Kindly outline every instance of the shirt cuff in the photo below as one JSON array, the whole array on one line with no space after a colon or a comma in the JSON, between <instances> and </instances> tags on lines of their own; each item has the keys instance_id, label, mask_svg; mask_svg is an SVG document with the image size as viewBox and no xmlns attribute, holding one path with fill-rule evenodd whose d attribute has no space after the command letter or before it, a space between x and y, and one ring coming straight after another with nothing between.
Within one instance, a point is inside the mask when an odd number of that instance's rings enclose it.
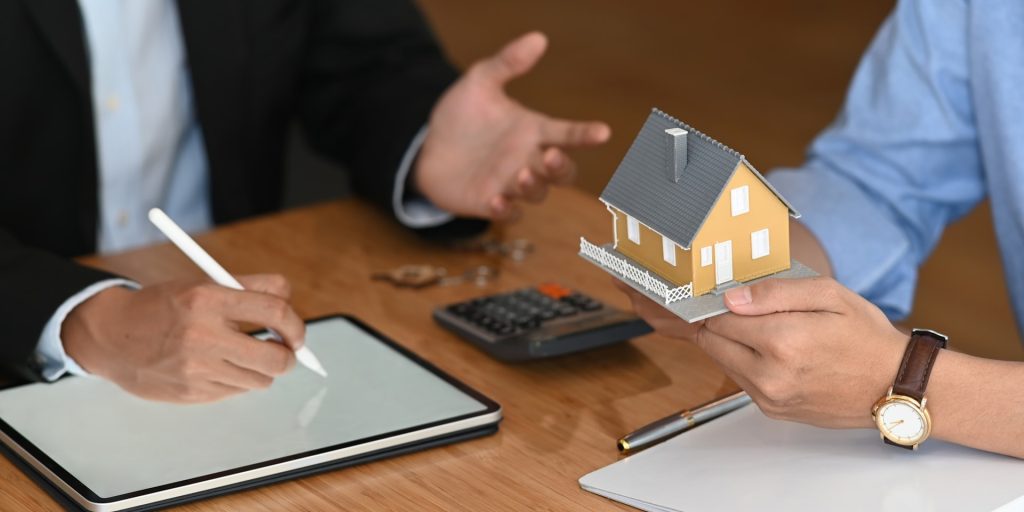
<instances>
[{"instance_id":1,"label":"shirt cuff","mask_svg":"<svg viewBox=\"0 0 1024 512\"><path fill-rule=\"evenodd\" d=\"M440 226L454 219L454 215L437 207L427 199L421 197L409 198L405 197L412 168L428 132L428 128L424 125L413 139L404 155L396 176L392 204L396 216L403 225L410 228L428 228Z\"/></svg>"},{"instance_id":2,"label":"shirt cuff","mask_svg":"<svg viewBox=\"0 0 1024 512\"><path fill-rule=\"evenodd\" d=\"M73 375L84 376L89 374L76 363L65 351L60 337L63 323L69 313L76 307L102 291L117 286L123 286L134 289L140 288L140 284L124 279L117 278L100 281L89 286L71 297L61 304L45 326L36 348L35 356L40 364L42 377L48 381L53 381L68 373Z\"/></svg>"}]
</instances>

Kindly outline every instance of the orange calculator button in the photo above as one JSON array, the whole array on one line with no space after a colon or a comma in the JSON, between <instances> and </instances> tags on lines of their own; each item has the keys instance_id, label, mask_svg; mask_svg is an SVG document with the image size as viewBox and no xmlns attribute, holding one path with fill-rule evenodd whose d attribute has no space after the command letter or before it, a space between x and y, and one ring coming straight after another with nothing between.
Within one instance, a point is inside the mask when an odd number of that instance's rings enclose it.
<instances>
[{"instance_id":1,"label":"orange calculator button","mask_svg":"<svg viewBox=\"0 0 1024 512\"><path fill-rule=\"evenodd\" d=\"M543 283L537 287L537 290L543 294L555 300L558 300L572 294L571 290L556 283Z\"/></svg>"}]
</instances>

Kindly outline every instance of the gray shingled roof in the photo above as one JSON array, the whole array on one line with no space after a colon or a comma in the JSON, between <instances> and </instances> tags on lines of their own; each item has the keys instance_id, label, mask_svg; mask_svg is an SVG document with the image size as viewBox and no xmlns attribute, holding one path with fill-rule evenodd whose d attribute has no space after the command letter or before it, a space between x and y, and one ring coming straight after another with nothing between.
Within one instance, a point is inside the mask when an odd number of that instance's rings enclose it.
<instances>
[{"instance_id":1,"label":"gray shingled roof","mask_svg":"<svg viewBox=\"0 0 1024 512\"><path fill-rule=\"evenodd\" d=\"M740 162L744 163L787 207L794 218L800 216L793 208L758 172L742 155L675 118L654 108L600 197L606 202L688 249ZM679 182L675 182L665 170L668 148L664 141L665 129L681 128L687 131L687 163Z\"/></svg>"}]
</instances>

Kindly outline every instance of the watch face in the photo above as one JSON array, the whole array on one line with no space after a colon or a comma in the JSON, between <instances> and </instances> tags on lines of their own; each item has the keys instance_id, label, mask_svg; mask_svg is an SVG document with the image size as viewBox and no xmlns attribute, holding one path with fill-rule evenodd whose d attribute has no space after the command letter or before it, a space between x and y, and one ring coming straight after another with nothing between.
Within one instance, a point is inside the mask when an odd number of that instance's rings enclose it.
<instances>
[{"instance_id":1,"label":"watch face","mask_svg":"<svg viewBox=\"0 0 1024 512\"><path fill-rule=\"evenodd\" d=\"M879 428L885 436L894 442L905 445L913 445L923 440L927 436L929 427L923 411L915 405L903 400L893 400L882 405L877 412L876 421Z\"/></svg>"}]
</instances>

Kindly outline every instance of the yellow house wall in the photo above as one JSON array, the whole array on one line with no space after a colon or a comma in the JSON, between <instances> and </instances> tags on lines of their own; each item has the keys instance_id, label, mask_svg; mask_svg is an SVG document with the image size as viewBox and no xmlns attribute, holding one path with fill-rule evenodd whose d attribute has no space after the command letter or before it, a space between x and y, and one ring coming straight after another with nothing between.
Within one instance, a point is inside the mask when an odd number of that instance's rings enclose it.
<instances>
[{"instance_id":1,"label":"yellow house wall","mask_svg":"<svg viewBox=\"0 0 1024 512\"><path fill-rule=\"evenodd\" d=\"M676 245L676 266L666 262L663 257L662 236L641 223L640 228L640 244L633 243L628 237L626 214L612 207L615 212L615 227L618 238L617 250L640 263L663 278L677 285L681 286L691 282L692 259L689 252Z\"/></svg>"},{"instance_id":2,"label":"yellow house wall","mask_svg":"<svg viewBox=\"0 0 1024 512\"><path fill-rule=\"evenodd\" d=\"M691 248L694 290L694 295L704 294L715 287L715 265L700 267L700 252L702 247L711 247L714 261L714 243L732 240L733 280L746 281L790 268L788 209L744 164L740 163L738 168L718 199L709 216L697 235ZM731 210L731 190L742 185L749 186L749 212L733 218ZM751 233L765 228L769 228L769 255L756 259L751 259Z\"/></svg>"}]
</instances>

